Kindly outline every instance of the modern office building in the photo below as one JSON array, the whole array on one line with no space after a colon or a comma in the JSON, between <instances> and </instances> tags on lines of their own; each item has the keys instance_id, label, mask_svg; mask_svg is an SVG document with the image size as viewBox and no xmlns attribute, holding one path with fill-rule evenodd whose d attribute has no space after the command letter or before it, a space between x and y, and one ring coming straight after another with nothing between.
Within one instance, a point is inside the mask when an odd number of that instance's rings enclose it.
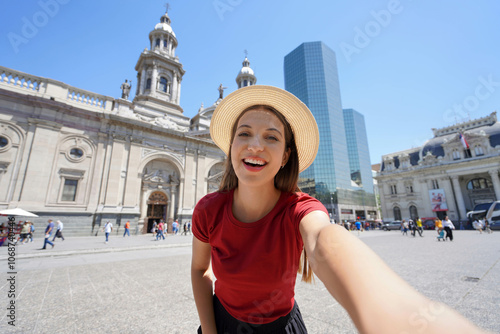
<instances>
[{"instance_id":1,"label":"modern office building","mask_svg":"<svg viewBox=\"0 0 500 334\"><path fill-rule=\"evenodd\" d=\"M308 42L302 44L285 56L284 65L285 89L295 95L307 105L315 117L319 127L320 139L318 154L313 164L305 171L301 173L299 183L302 190L318 198L329 210L335 220L372 219L376 219L376 211L373 187L370 182L371 168L366 137L366 132L362 115L354 111L347 111L347 129L350 137L346 137L346 125L341 100L335 52L321 42ZM353 149L350 154L348 147Z\"/></svg>"},{"instance_id":2,"label":"modern office building","mask_svg":"<svg viewBox=\"0 0 500 334\"><path fill-rule=\"evenodd\" d=\"M350 171L351 181L357 186L369 193L373 192L373 175L371 169L368 141L366 131L364 116L360 113L353 109L343 109L344 119L344 125L345 129Z\"/></svg>"}]
</instances>

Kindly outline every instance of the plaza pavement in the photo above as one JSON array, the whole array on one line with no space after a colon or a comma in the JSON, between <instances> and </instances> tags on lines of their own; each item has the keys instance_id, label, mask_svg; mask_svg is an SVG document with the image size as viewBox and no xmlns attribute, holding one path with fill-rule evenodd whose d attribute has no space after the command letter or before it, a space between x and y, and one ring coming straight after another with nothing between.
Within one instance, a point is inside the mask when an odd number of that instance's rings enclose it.
<instances>
[{"instance_id":1,"label":"plaza pavement","mask_svg":"<svg viewBox=\"0 0 500 334\"><path fill-rule=\"evenodd\" d=\"M103 236L66 238L64 242L57 238L54 249L40 250L44 241L40 238L32 243L17 246L15 264L16 276L16 328L8 325L9 281L6 246L0 248L0 267L4 277L0 284L1 311L0 316L0 333L195 333L198 326L198 319L191 290L190 279L191 236L169 235L165 241L153 241L152 235L124 237L114 234L106 245ZM411 285L423 294L452 307L479 326L495 333L500 333L500 233L480 234L474 231L455 231L455 240L451 242L437 242L434 231L426 231L423 238L402 236L399 231L377 231L362 232L359 237ZM358 333L347 314L329 294L318 279L315 284L306 284L297 280L296 298L310 333ZM425 326L425 322L418 322L416 332ZM432 321L433 313L425 315L426 321ZM354 253L349 261L357 261Z\"/></svg>"}]
</instances>

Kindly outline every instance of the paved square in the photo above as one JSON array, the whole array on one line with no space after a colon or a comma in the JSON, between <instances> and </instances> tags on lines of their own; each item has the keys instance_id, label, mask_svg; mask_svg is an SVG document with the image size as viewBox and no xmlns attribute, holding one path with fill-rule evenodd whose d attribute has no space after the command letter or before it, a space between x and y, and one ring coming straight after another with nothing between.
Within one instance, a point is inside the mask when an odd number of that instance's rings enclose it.
<instances>
[{"instance_id":1,"label":"paved square","mask_svg":"<svg viewBox=\"0 0 500 334\"><path fill-rule=\"evenodd\" d=\"M133 236L129 238L114 235L106 245L101 237L68 238L63 243L57 239L55 249L39 250L42 240L17 247L16 266L16 327L9 326L6 308L9 302L7 275L7 248L1 247L0 264L4 277L0 291L3 312L0 316L0 333L195 333L198 326L198 319L191 290L190 277L191 236L169 236L166 241L153 241L151 236ZM483 328L500 334L500 264L500 233L480 234L474 231L456 231L454 242L437 242L434 231L426 231L423 238L402 236L399 231L371 231L361 233L360 238L389 264L394 270L419 291L435 300L446 303ZM298 279L296 291L297 300L310 333L357 333L347 314L329 294L319 279L313 285L301 283ZM351 261L357 261L354 253Z\"/></svg>"}]
</instances>

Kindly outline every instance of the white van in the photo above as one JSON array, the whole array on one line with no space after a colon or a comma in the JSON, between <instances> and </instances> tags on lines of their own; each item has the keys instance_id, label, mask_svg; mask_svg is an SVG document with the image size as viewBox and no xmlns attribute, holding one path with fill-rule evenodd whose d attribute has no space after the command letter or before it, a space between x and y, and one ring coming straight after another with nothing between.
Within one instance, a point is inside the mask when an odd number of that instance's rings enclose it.
<instances>
[{"instance_id":1,"label":"white van","mask_svg":"<svg viewBox=\"0 0 500 334\"><path fill-rule=\"evenodd\" d=\"M479 204L474 207L474 210L467 213L467 217L471 220L477 219L482 220L486 219L490 222L500 220L500 201L494 201L496 202L483 203Z\"/></svg>"}]
</instances>

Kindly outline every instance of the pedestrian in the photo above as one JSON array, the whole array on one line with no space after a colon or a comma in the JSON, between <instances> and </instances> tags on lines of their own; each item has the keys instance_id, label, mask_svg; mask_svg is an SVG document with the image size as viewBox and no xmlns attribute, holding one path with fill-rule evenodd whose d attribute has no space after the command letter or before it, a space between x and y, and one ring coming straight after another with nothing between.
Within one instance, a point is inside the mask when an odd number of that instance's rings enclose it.
<instances>
[{"instance_id":1,"label":"pedestrian","mask_svg":"<svg viewBox=\"0 0 500 334\"><path fill-rule=\"evenodd\" d=\"M160 222L157 227L157 229L156 240L160 240L158 239L163 238L164 241L165 239L165 237L163 233L164 225L163 220L160 220Z\"/></svg>"},{"instance_id":2,"label":"pedestrian","mask_svg":"<svg viewBox=\"0 0 500 334\"><path fill-rule=\"evenodd\" d=\"M355 224L355 228L357 231L357 235L360 235L361 227L361 223L360 221L356 221Z\"/></svg>"},{"instance_id":3,"label":"pedestrian","mask_svg":"<svg viewBox=\"0 0 500 334\"><path fill-rule=\"evenodd\" d=\"M484 226L485 232L487 232L489 234L493 233L490 227L490 224L488 220L486 218L484 222Z\"/></svg>"},{"instance_id":4,"label":"pedestrian","mask_svg":"<svg viewBox=\"0 0 500 334\"><path fill-rule=\"evenodd\" d=\"M191 231L191 221L188 221L187 225L188 233L191 234L192 234Z\"/></svg>"},{"instance_id":5,"label":"pedestrian","mask_svg":"<svg viewBox=\"0 0 500 334\"><path fill-rule=\"evenodd\" d=\"M106 239L105 242L107 245L109 238L109 236L113 229L112 223L108 220L105 225L103 229L105 234Z\"/></svg>"},{"instance_id":6,"label":"pedestrian","mask_svg":"<svg viewBox=\"0 0 500 334\"><path fill-rule=\"evenodd\" d=\"M183 231L181 235L187 235L187 222L184 222L183 225Z\"/></svg>"},{"instance_id":7,"label":"pedestrian","mask_svg":"<svg viewBox=\"0 0 500 334\"><path fill-rule=\"evenodd\" d=\"M409 224L409 228L411 232L411 235L414 237L416 237L416 229L417 231L416 225L412 219L409 219L408 224Z\"/></svg>"},{"instance_id":8,"label":"pedestrian","mask_svg":"<svg viewBox=\"0 0 500 334\"><path fill-rule=\"evenodd\" d=\"M126 234L127 235L130 237L130 221L127 221L124 226L125 230L123 236L124 238Z\"/></svg>"},{"instance_id":9,"label":"pedestrian","mask_svg":"<svg viewBox=\"0 0 500 334\"><path fill-rule=\"evenodd\" d=\"M423 237L423 226L422 221L418 216L416 222L417 230L418 232L420 237Z\"/></svg>"},{"instance_id":10,"label":"pedestrian","mask_svg":"<svg viewBox=\"0 0 500 334\"><path fill-rule=\"evenodd\" d=\"M334 298L346 309L360 333L394 333L415 332L415 322L409 321L430 305L439 310L439 316L425 323L427 332L440 333L481 333L479 329L445 305L432 302L401 279L364 243L337 225L329 223L328 211L318 200L298 190L298 175L314 161L319 145L319 132L313 116L306 106L289 92L270 86L252 85L237 90L221 100L213 114L210 126L211 138L228 157L219 190L206 195L198 201L193 212L193 235L191 274L193 293L201 324L197 333L308 333L294 297L296 277L301 262L302 280L310 282L314 272ZM357 261L345 261L355 253ZM212 270L216 278L214 290L211 274Z\"/></svg>"},{"instance_id":11,"label":"pedestrian","mask_svg":"<svg viewBox=\"0 0 500 334\"><path fill-rule=\"evenodd\" d=\"M450 238L450 241L453 241L453 235L452 230L456 228L455 227L451 220L450 221L447 215L443 221L442 220L442 225L446 234L446 239Z\"/></svg>"},{"instance_id":12,"label":"pedestrian","mask_svg":"<svg viewBox=\"0 0 500 334\"><path fill-rule=\"evenodd\" d=\"M151 233L153 233L153 235L154 239L152 240L157 240L156 237L158 230L157 228L158 224L156 220L153 223L152 230L151 228Z\"/></svg>"},{"instance_id":13,"label":"pedestrian","mask_svg":"<svg viewBox=\"0 0 500 334\"><path fill-rule=\"evenodd\" d=\"M29 222L27 221L25 221L21 230L18 238L16 242L16 243L20 243L23 244L27 242L29 238L30 226Z\"/></svg>"},{"instance_id":14,"label":"pedestrian","mask_svg":"<svg viewBox=\"0 0 500 334\"><path fill-rule=\"evenodd\" d=\"M175 220L172 225L173 229L173 234L176 235L178 231L178 227L179 225L178 220Z\"/></svg>"},{"instance_id":15,"label":"pedestrian","mask_svg":"<svg viewBox=\"0 0 500 334\"><path fill-rule=\"evenodd\" d=\"M404 220L403 219L401 224L402 226L402 235L407 235L408 229L408 223Z\"/></svg>"},{"instance_id":16,"label":"pedestrian","mask_svg":"<svg viewBox=\"0 0 500 334\"><path fill-rule=\"evenodd\" d=\"M438 217L435 221L435 227L438 234L443 230L443 227L442 222Z\"/></svg>"},{"instance_id":17,"label":"pedestrian","mask_svg":"<svg viewBox=\"0 0 500 334\"><path fill-rule=\"evenodd\" d=\"M29 236L30 242L33 242L33 237L35 230L34 224L31 221L29 222L30 226L30 231Z\"/></svg>"},{"instance_id":18,"label":"pedestrian","mask_svg":"<svg viewBox=\"0 0 500 334\"><path fill-rule=\"evenodd\" d=\"M482 233L483 225L481 221L476 218L475 218L473 222L473 225L474 229L478 230L480 233L481 235Z\"/></svg>"},{"instance_id":19,"label":"pedestrian","mask_svg":"<svg viewBox=\"0 0 500 334\"><path fill-rule=\"evenodd\" d=\"M42 249L46 249L47 244L50 244L54 249L54 244L49 240L52 233L54 229L54 224L51 218L48 221L48 224L45 230L45 235L44 244Z\"/></svg>"},{"instance_id":20,"label":"pedestrian","mask_svg":"<svg viewBox=\"0 0 500 334\"><path fill-rule=\"evenodd\" d=\"M63 228L63 224L59 219L57 222L56 231L52 241L54 242L56 238L62 238L62 241L64 241L64 237L62 233Z\"/></svg>"}]
</instances>

